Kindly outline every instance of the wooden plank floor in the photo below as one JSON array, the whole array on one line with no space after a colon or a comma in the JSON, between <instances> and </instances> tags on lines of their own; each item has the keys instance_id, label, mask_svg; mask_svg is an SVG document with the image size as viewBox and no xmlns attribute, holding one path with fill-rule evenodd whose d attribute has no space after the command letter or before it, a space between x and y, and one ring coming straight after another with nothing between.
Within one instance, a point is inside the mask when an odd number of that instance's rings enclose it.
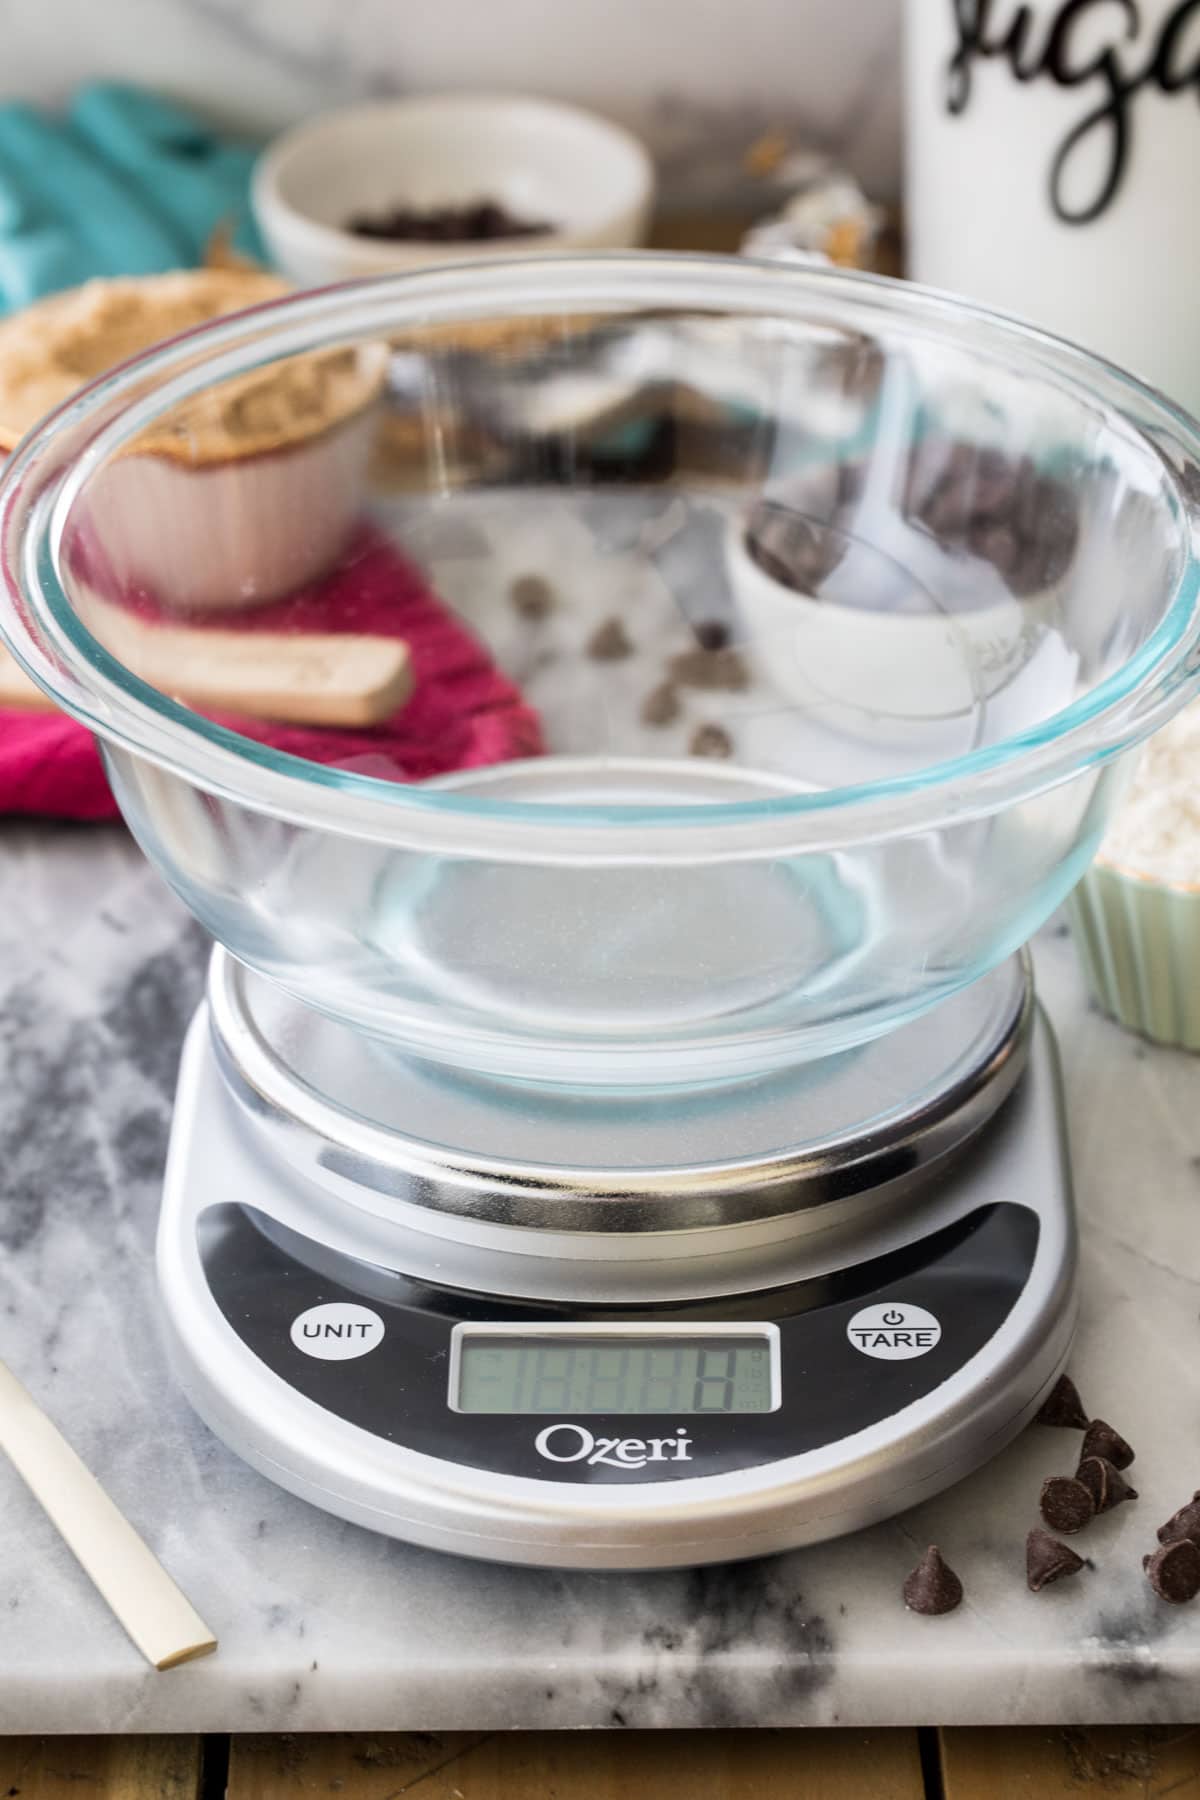
<instances>
[{"instance_id":1,"label":"wooden plank floor","mask_svg":"<svg viewBox=\"0 0 1200 1800\"><path fill-rule=\"evenodd\" d=\"M201 1792L203 1765L201 1740L196 1737L161 1737L139 1738L69 1737L0 1739L0 1795L15 1800L67 1800L108 1800L109 1795L124 1800L196 1800Z\"/></svg>"},{"instance_id":2,"label":"wooden plank floor","mask_svg":"<svg viewBox=\"0 0 1200 1800\"><path fill-rule=\"evenodd\" d=\"M1091 1793L1121 1800L1166 1800L1196 1800L1200 1793L1200 1728L1104 1728L1085 1730L943 1730L940 1734L940 1771L946 1800L1051 1800Z\"/></svg>"},{"instance_id":3,"label":"wooden plank floor","mask_svg":"<svg viewBox=\"0 0 1200 1800\"><path fill-rule=\"evenodd\" d=\"M306 1795L336 1800L560 1800L909 1800L1100 1800L1200 1800L1200 1728L1111 1729L1010 1729L747 1731L245 1736L232 1738L0 1738L0 1800L252 1800L300 1800Z\"/></svg>"}]
</instances>

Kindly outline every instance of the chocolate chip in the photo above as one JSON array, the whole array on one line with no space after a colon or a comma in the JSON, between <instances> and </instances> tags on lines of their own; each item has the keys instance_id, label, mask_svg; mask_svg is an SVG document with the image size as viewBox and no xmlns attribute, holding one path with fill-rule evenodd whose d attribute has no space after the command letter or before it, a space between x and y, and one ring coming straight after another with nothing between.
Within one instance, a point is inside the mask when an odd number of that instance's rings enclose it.
<instances>
[{"instance_id":1,"label":"chocolate chip","mask_svg":"<svg viewBox=\"0 0 1200 1800\"><path fill-rule=\"evenodd\" d=\"M1066 1374L1059 1379L1035 1416L1035 1423L1048 1426L1086 1429L1089 1421L1075 1384Z\"/></svg>"},{"instance_id":2,"label":"chocolate chip","mask_svg":"<svg viewBox=\"0 0 1200 1800\"><path fill-rule=\"evenodd\" d=\"M1026 1543L1027 1585L1032 1592L1039 1592L1043 1587L1075 1573L1085 1566L1085 1561L1068 1546L1062 1543L1040 1528L1033 1528L1028 1533Z\"/></svg>"},{"instance_id":3,"label":"chocolate chip","mask_svg":"<svg viewBox=\"0 0 1200 1800\"><path fill-rule=\"evenodd\" d=\"M1113 1465L1102 1457L1093 1455L1082 1458L1076 1473L1076 1480L1084 1486L1092 1496L1097 1515L1111 1510L1121 1503L1138 1498L1137 1490L1130 1485Z\"/></svg>"},{"instance_id":4,"label":"chocolate chip","mask_svg":"<svg viewBox=\"0 0 1200 1800\"><path fill-rule=\"evenodd\" d=\"M732 755L734 746L730 736L721 726L711 723L699 725L694 733L689 744L689 753L694 756L720 759L727 758Z\"/></svg>"},{"instance_id":5,"label":"chocolate chip","mask_svg":"<svg viewBox=\"0 0 1200 1800\"><path fill-rule=\"evenodd\" d=\"M1157 1536L1160 1544L1166 1545L1185 1540L1196 1542L1200 1547L1200 1495L1176 1511L1167 1522L1158 1529Z\"/></svg>"},{"instance_id":6,"label":"chocolate chip","mask_svg":"<svg viewBox=\"0 0 1200 1800\"><path fill-rule=\"evenodd\" d=\"M519 615L532 621L542 620L554 609L556 598L554 589L544 578L536 574L529 573L516 577L510 585L509 594L510 602Z\"/></svg>"},{"instance_id":7,"label":"chocolate chip","mask_svg":"<svg viewBox=\"0 0 1200 1800\"><path fill-rule=\"evenodd\" d=\"M595 660L603 661L621 660L631 655L634 647L621 620L614 616L604 621L593 633L587 644L587 654Z\"/></svg>"},{"instance_id":8,"label":"chocolate chip","mask_svg":"<svg viewBox=\"0 0 1200 1800\"><path fill-rule=\"evenodd\" d=\"M1098 1418L1091 1421L1087 1428L1081 1450L1081 1458L1095 1456L1101 1457L1118 1470L1126 1469L1133 1462L1135 1454L1128 1442L1105 1421Z\"/></svg>"},{"instance_id":9,"label":"chocolate chip","mask_svg":"<svg viewBox=\"0 0 1200 1800\"><path fill-rule=\"evenodd\" d=\"M671 679L685 686L706 691L741 691L749 685L749 675L745 662L736 650L727 647L717 650L696 649L675 656L669 661L668 670Z\"/></svg>"},{"instance_id":10,"label":"chocolate chip","mask_svg":"<svg viewBox=\"0 0 1200 1800\"><path fill-rule=\"evenodd\" d=\"M712 652L723 650L729 642L729 627L717 618L698 622L694 627L694 634L700 647L705 651Z\"/></svg>"},{"instance_id":11,"label":"chocolate chip","mask_svg":"<svg viewBox=\"0 0 1200 1800\"><path fill-rule=\"evenodd\" d=\"M1154 1553L1143 1558L1143 1566L1152 1587L1160 1599L1172 1604L1183 1604L1192 1601L1200 1591L1200 1547L1187 1538L1163 1546Z\"/></svg>"},{"instance_id":12,"label":"chocolate chip","mask_svg":"<svg viewBox=\"0 0 1200 1800\"><path fill-rule=\"evenodd\" d=\"M1040 1511L1047 1526L1056 1531L1072 1535L1088 1524L1095 1515L1096 1507L1094 1498L1089 1488L1076 1478L1056 1476L1047 1479L1043 1484L1040 1497Z\"/></svg>"},{"instance_id":13,"label":"chocolate chip","mask_svg":"<svg viewBox=\"0 0 1200 1800\"><path fill-rule=\"evenodd\" d=\"M933 1616L944 1614L956 1609L964 1598L961 1580L944 1561L938 1548L931 1545L903 1584L903 1598L909 1610L922 1615Z\"/></svg>"},{"instance_id":14,"label":"chocolate chip","mask_svg":"<svg viewBox=\"0 0 1200 1800\"><path fill-rule=\"evenodd\" d=\"M643 723L656 727L664 727L675 721L680 715L681 705L677 689L670 681L664 681L652 690L642 704L640 716Z\"/></svg>"}]
</instances>

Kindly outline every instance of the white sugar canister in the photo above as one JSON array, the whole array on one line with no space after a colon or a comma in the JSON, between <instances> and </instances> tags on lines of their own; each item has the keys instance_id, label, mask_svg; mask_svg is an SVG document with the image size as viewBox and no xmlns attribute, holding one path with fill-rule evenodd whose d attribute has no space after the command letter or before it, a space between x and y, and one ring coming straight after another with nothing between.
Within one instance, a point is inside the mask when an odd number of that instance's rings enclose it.
<instances>
[{"instance_id":1,"label":"white sugar canister","mask_svg":"<svg viewBox=\"0 0 1200 1800\"><path fill-rule=\"evenodd\" d=\"M922 283L958 291L1072 337L1143 376L1200 414L1200 0L908 0L906 59L907 199L910 274Z\"/></svg>"}]
</instances>

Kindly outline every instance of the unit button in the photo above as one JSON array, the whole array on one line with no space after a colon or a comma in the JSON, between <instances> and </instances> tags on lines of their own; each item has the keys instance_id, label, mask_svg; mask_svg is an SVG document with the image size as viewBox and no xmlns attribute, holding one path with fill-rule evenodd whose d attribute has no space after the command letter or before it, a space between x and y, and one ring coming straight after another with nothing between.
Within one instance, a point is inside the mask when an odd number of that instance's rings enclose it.
<instances>
[{"instance_id":1,"label":"unit button","mask_svg":"<svg viewBox=\"0 0 1200 1800\"><path fill-rule=\"evenodd\" d=\"M853 1347L866 1355L883 1360L904 1360L924 1355L939 1343L942 1333L938 1319L924 1308L905 1302L893 1302L864 1308L854 1315L847 1326L847 1335Z\"/></svg>"},{"instance_id":2,"label":"unit button","mask_svg":"<svg viewBox=\"0 0 1200 1800\"><path fill-rule=\"evenodd\" d=\"M376 1348L383 1340L385 1328L382 1318L370 1308L353 1303L325 1303L310 1308L294 1320L290 1334L293 1345L308 1356L327 1361L347 1360L363 1356Z\"/></svg>"}]
</instances>

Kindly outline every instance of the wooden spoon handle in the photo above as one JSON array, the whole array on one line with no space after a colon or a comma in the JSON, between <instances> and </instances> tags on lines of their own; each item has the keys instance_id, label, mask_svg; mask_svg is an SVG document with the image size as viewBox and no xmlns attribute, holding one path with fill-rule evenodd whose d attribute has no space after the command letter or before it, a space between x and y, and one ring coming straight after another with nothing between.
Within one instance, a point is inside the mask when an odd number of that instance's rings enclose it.
<instances>
[{"instance_id":1,"label":"wooden spoon handle","mask_svg":"<svg viewBox=\"0 0 1200 1800\"><path fill-rule=\"evenodd\" d=\"M4 1363L0 1361L0 1445L139 1649L156 1669L163 1670L216 1650L215 1636L54 1425Z\"/></svg>"},{"instance_id":2,"label":"wooden spoon handle","mask_svg":"<svg viewBox=\"0 0 1200 1800\"><path fill-rule=\"evenodd\" d=\"M202 710L234 713L290 724L351 728L371 727L387 720L406 704L413 682L409 649L402 640L379 636L307 633L294 635L149 624L114 607L90 608L88 622L97 637L131 672L162 691ZM0 646L0 706L51 712L54 704Z\"/></svg>"}]
</instances>

